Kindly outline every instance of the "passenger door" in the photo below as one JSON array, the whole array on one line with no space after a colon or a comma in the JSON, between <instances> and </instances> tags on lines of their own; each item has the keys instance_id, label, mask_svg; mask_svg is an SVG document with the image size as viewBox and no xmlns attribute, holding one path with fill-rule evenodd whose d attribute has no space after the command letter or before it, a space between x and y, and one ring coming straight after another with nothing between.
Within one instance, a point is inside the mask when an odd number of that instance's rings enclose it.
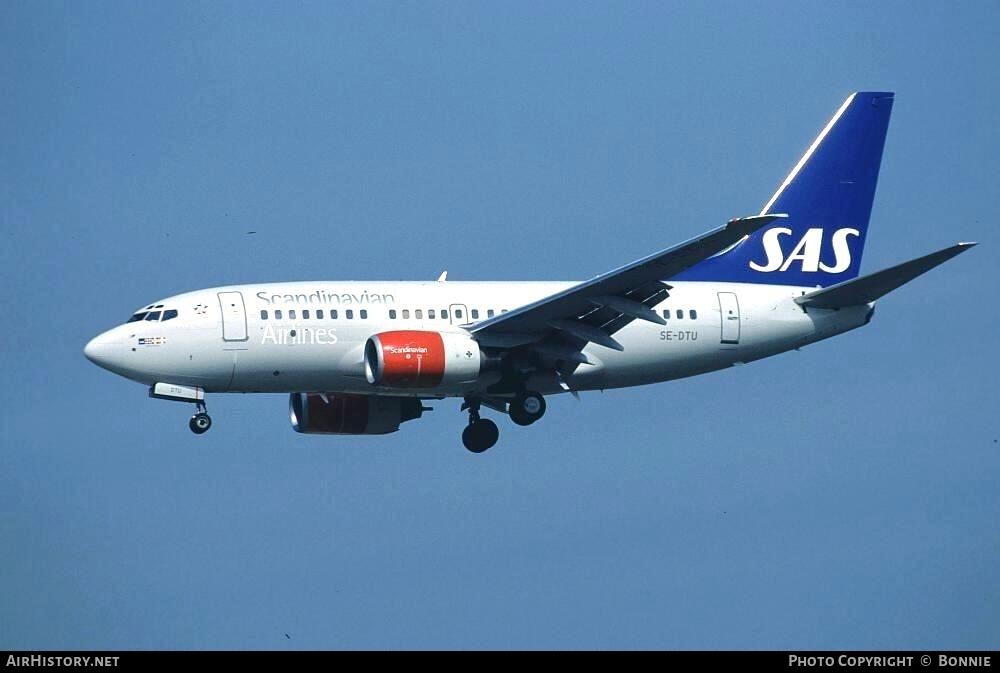
<instances>
[{"instance_id":1,"label":"passenger door","mask_svg":"<svg viewBox=\"0 0 1000 673\"><path fill-rule=\"evenodd\" d=\"M246 315L242 294L238 292L220 292L218 295L222 317L223 341L246 341L248 337Z\"/></svg>"},{"instance_id":2,"label":"passenger door","mask_svg":"<svg viewBox=\"0 0 1000 673\"><path fill-rule=\"evenodd\" d=\"M721 326L721 343L726 344L739 344L740 336L740 313L737 295L731 292L718 292L718 299L720 308Z\"/></svg>"},{"instance_id":3,"label":"passenger door","mask_svg":"<svg viewBox=\"0 0 1000 673\"><path fill-rule=\"evenodd\" d=\"M470 323L472 321L468 313L467 307L463 304L451 304L449 307L449 317L451 325L462 325Z\"/></svg>"}]
</instances>

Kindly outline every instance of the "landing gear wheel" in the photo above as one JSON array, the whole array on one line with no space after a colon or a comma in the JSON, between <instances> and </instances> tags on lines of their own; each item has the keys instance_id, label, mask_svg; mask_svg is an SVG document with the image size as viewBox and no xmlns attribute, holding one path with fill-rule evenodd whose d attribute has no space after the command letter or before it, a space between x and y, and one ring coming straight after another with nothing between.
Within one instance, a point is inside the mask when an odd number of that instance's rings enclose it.
<instances>
[{"instance_id":1,"label":"landing gear wheel","mask_svg":"<svg viewBox=\"0 0 1000 673\"><path fill-rule=\"evenodd\" d=\"M488 419L481 419L469 424L464 430L462 435L463 443L470 452L477 453L482 453L496 444L499 437L499 431L497 425L492 421Z\"/></svg>"},{"instance_id":2,"label":"landing gear wheel","mask_svg":"<svg viewBox=\"0 0 1000 673\"><path fill-rule=\"evenodd\" d=\"M199 412L192 416L189 422L189 427L192 432L199 435L208 431L212 425L212 421L209 415L203 412Z\"/></svg>"},{"instance_id":3,"label":"landing gear wheel","mask_svg":"<svg viewBox=\"0 0 1000 673\"><path fill-rule=\"evenodd\" d=\"M546 404L542 395L535 393L526 393L516 397L509 405L508 413L512 421L516 424L526 426L538 421L544 414L546 409Z\"/></svg>"}]
</instances>

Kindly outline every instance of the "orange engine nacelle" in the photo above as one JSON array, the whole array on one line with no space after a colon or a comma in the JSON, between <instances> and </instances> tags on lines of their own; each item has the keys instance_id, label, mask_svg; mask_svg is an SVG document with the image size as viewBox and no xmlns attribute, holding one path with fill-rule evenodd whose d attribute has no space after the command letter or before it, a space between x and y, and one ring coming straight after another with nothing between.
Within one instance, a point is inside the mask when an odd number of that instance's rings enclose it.
<instances>
[{"instance_id":1,"label":"orange engine nacelle","mask_svg":"<svg viewBox=\"0 0 1000 673\"><path fill-rule=\"evenodd\" d=\"M481 372L482 356L478 343L466 334L443 332L409 330L379 333L369 338L366 344L364 357L366 377L369 383L383 387L428 389L443 385L449 385L475 381Z\"/></svg>"},{"instance_id":2,"label":"orange engine nacelle","mask_svg":"<svg viewBox=\"0 0 1000 673\"><path fill-rule=\"evenodd\" d=\"M297 432L307 434L386 434L397 431L401 423L420 417L424 409L419 399L410 398L340 394L292 393L289 400L289 415L293 429Z\"/></svg>"}]
</instances>

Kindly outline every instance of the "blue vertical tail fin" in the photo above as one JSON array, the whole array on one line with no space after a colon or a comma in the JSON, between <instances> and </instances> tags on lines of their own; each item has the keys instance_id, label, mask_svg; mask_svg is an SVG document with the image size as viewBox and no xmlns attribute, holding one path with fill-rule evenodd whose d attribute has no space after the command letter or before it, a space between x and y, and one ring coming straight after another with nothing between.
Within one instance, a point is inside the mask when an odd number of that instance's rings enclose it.
<instances>
[{"instance_id":1,"label":"blue vertical tail fin","mask_svg":"<svg viewBox=\"0 0 1000 673\"><path fill-rule=\"evenodd\" d=\"M689 269L673 279L779 284L803 286L829 286L858 276L894 94L890 92L857 92L847 98L763 208L760 214L785 213L788 217L758 231L731 248Z\"/></svg>"}]
</instances>

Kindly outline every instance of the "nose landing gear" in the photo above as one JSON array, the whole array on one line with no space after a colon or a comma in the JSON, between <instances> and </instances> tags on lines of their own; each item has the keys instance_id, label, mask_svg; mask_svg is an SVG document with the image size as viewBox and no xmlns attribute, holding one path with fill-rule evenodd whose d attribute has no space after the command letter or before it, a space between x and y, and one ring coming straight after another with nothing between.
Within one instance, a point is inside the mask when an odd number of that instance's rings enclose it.
<instances>
[{"instance_id":1,"label":"nose landing gear","mask_svg":"<svg viewBox=\"0 0 1000 673\"><path fill-rule=\"evenodd\" d=\"M213 423L208 413L204 400L205 391L201 388L163 382L158 382L151 386L148 393L151 398L182 402L194 402L196 406L196 412L189 421L189 427L192 432L199 435L208 431Z\"/></svg>"},{"instance_id":2,"label":"nose landing gear","mask_svg":"<svg viewBox=\"0 0 1000 673\"><path fill-rule=\"evenodd\" d=\"M205 433L211 428L212 422L211 418L207 413L207 408L203 401L199 401L196 406L197 412L191 418L189 422L189 427L192 432L198 435Z\"/></svg>"}]
</instances>

